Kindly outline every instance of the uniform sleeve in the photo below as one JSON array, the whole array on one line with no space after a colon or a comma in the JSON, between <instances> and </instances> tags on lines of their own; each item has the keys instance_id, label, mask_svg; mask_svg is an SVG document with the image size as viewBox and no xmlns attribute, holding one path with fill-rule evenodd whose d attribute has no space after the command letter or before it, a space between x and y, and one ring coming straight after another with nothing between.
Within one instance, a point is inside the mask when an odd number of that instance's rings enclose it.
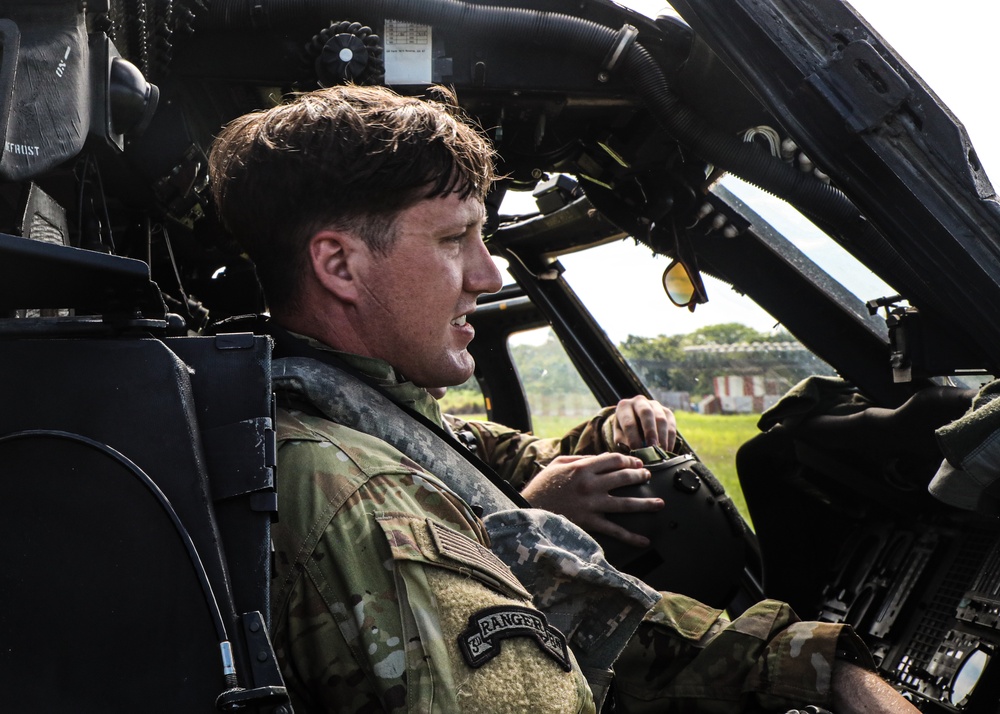
<instances>
[{"instance_id":1,"label":"uniform sleeve","mask_svg":"<svg viewBox=\"0 0 1000 714\"><path fill-rule=\"evenodd\" d=\"M466 421L450 415L443 416L454 432L468 435L476 445L477 454L517 490L521 490L538 472L560 455L595 455L616 450L613 438L614 407L606 407L598 412L595 416L577 425L561 438L539 438L530 433L521 432L494 422L480 421ZM690 453L690 448L679 435L673 449L676 454Z\"/></svg>"},{"instance_id":2,"label":"uniform sleeve","mask_svg":"<svg viewBox=\"0 0 1000 714\"><path fill-rule=\"evenodd\" d=\"M832 675L838 651L856 651L866 657L864 646L848 625L800 621L787 604L771 600L762 601L731 622L719 611L681 595L667 593L650 612L615 665L616 703L619 714L663 714L667 712L711 712L739 714L750 709L781 712L811 705L830 707Z\"/></svg>"},{"instance_id":3,"label":"uniform sleeve","mask_svg":"<svg viewBox=\"0 0 1000 714\"><path fill-rule=\"evenodd\" d=\"M561 438L540 438L528 433L518 431L494 422L478 421L465 421L446 414L445 419L455 432L469 434L476 444L477 455L493 468L499 476L510 483L514 488L521 490L536 473L560 455L593 455L613 450L610 441L610 418L613 418L614 408L610 407L601 410L597 415L573 428Z\"/></svg>"},{"instance_id":4,"label":"uniform sleeve","mask_svg":"<svg viewBox=\"0 0 1000 714\"><path fill-rule=\"evenodd\" d=\"M385 444L338 444L330 441L286 440L279 449L279 497L282 501L281 521L275 527L278 580L273 607L274 645L297 712L490 712L494 711L593 712L591 693L570 651L560 648L560 634L551 630L511 571L485 547L487 536L464 502L402 456L372 455Z\"/></svg>"}]
</instances>

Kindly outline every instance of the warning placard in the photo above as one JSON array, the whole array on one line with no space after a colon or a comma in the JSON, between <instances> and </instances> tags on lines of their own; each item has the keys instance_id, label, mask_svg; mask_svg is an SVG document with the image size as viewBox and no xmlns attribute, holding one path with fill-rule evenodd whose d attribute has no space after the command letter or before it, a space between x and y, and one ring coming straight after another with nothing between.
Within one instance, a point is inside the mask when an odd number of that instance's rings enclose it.
<instances>
[{"instance_id":1,"label":"warning placard","mask_svg":"<svg viewBox=\"0 0 1000 714\"><path fill-rule=\"evenodd\" d=\"M432 27L428 25L386 19L384 37L386 77L387 85L416 84L432 84Z\"/></svg>"}]
</instances>

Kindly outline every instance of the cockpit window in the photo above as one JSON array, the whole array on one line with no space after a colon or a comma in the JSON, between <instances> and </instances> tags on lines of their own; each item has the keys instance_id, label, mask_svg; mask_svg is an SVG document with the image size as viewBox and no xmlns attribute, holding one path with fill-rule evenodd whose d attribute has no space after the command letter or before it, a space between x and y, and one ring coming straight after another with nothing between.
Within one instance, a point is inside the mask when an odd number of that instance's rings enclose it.
<instances>
[{"instance_id":1,"label":"cockpit window","mask_svg":"<svg viewBox=\"0 0 1000 714\"><path fill-rule=\"evenodd\" d=\"M650 250L630 239L626 239L559 257L565 269L563 276L605 330L616 345L632 335L652 337L682 333L711 324L738 322L762 332L772 332L776 321L749 299L737 293L728 285L705 275L704 279L708 302L698 306L694 313L677 307L669 300L663 289L662 274L671 262L669 258L652 254Z\"/></svg>"},{"instance_id":2,"label":"cockpit window","mask_svg":"<svg viewBox=\"0 0 1000 714\"><path fill-rule=\"evenodd\" d=\"M840 283L863 302L893 295L896 291L797 211L786 202L734 176L728 176L723 179L723 185L748 205L835 280Z\"/></svg>"}]
</instances>

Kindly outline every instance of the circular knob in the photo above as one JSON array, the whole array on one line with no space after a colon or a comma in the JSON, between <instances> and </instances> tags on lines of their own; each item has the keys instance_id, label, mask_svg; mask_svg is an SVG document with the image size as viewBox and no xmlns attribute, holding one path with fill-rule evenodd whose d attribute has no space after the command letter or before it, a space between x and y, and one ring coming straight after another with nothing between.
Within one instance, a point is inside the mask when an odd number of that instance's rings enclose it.
<instances>
[{"instance_id":1,"label":"circular knob","mask_svg":"<svg viewBox=\"0 0 1000 714\"><path fill-rule=\"evenodd\" d=\"M674 488L683 493L694 493L699 490L701 483L700 479L691 469L682 469L675 473L673 482Z\"/></svg>"},{"instance_id":2,"label":"circular knob","mask_svg":"<svg viewBox=\"0 0 1000 714\"><path fill-rule=\"evenodd\" d=\"M353 34L347 33L341 33L330 37L325 44L316 62L316 70L320 85L329 86L346 81L351 81L361 77L369 62L369 56L368 49L362 39Z\"/></svg>"}]
</instances>

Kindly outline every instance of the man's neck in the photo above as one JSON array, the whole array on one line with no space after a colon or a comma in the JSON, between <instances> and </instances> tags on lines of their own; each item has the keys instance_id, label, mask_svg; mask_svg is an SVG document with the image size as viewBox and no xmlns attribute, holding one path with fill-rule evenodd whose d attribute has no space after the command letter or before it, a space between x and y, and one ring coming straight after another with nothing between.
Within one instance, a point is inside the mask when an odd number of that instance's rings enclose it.
<instances>
[{"instance_id":1,"label":"man's neck","mask_svg":"<svg viewBox=\"0 0 1000 714\"><path fill-rule=\"evenodd\" d=\"M299 333L283 325L278 325L293 338L301 341L308 347L318 353L317 357L321 357L322 353L328 353L375 384L391 399L402 406L414 410L438 425L442 423L441 411L437 401L424 389L408 381L387 362L381 359L334 348L328 344L307 334Z\"/></svg>"}]
</instances>

